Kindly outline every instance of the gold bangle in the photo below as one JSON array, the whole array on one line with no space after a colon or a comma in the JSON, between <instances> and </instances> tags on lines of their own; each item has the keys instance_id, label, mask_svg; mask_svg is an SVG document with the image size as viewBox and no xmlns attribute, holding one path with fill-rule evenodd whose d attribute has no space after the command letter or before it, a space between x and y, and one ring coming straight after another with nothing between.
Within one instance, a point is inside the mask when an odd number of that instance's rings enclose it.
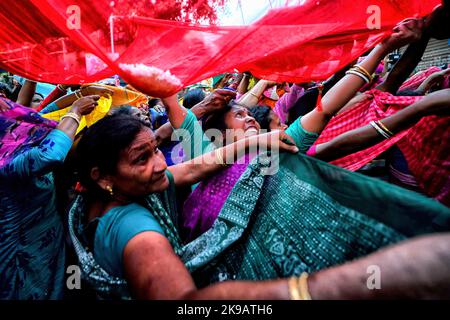
<instances>
[{"instance_id":1,"label":"gold bangle","mask_svg":"<svg viewBox=\"0 0 450 320\"><path fill-rule=\"evenodd\" d=\"M308 277L308 273L304 272L303 272L299 278L298 281L298 285L300 293L300 296L301 300L311 300L311 296L309 292L308 285L308 281L307 283Z\"/></svg>"},{"instance_id":2,"label":"gold bangle","mask_svg":"<svg viewBox=\"0 0 450 320\"><path fill-rule=\"evenodd\" d=\"M82 92L81 94L81 90L76 90L75 93L76 98L79 99L83 97Z\"/></svg>"},{"instance_id":3,"label":"gold bangle","mask_svg":"<svg viewBox=\"0 0 450 320\"><path fill-rule=\"evenodd\" d=\"M351 74L355 75L361 78L362 80L368 84L369 82L370 84L370 79L367 78L365 74L358 70L360 69L352 68L344 73L347 74L345 75Z\"/></svg>"},{"instance_id":4,"label":"gold bangle","mask_svg":"<svg viewBox=\"0 0 450 320\"><path fill-rule=\"evenodd\" d=\"M259 96L252 92L250 92L250 94L259 100L260 97Z\"/></svg>"},{"instance_id":5,"label":"gold bangle","mask_svg":"<svg viewBox=\"0 0 450 320\"><path fill-rule=\"evenodd\" d=\"M297 277L291 277L288 281L289 293L291 301L292 300L302 300L301 297L298 284Z\"/></svg>"},{"instance_id":6,"label":"gold bangle","mask_svg":"<svg viewBox=\"0 0 450 320\"><path fill-rule=\"evenodd\" d=\"M57 87L61 92L66 93L67 91L66 87L65 89L61 84L58 84Z\"/></svg>"},{"instance_id":7,"label":"gold bangle","mask_svg":"<svg viewBox=\"0 0 450 320\"><path fill-rule=\"evenodd\" d=\"M76 113L72 112L68 112L68 113L61 117L60 120L61 121L66 118L70 118L76 121L79 127L80 123L80 119L81 120L79 116Z\"/></svg>"},{"instance_id":8,"label":"gold bangle","mask_svg":"<svg viewBox=\"0 0 450 320\"><path fill-rule=\"evenodd\" d=\"M363 67L359 65L353 65L355 66L353 67L358 69L367 76L370 80L371 82L373 79L373 78L371 74Z\"/></svg>"},{"instance_id":9,"label":"gold bangle","mask_svg":"<svg viewBox=\"0 0 450 320\"><path fill-rule=\"evenodd\" d=\"M224 162L223 149L221 148L219 148L215 150L215 156L216 164L219 164L223 166L223 167L227 167L227 165L225 161Z\"/></svg>"},{"instance_id":10,"label":"gold bangle","mask_svg":"<svg viewBox=\"0 0 450 320\"><path fill-rule=\"evenodd\" d=\"M380 120L376 121L376 123L387 133L391 136L394 136L394 133L389 130Z\"/></svg>"}]
</instances>

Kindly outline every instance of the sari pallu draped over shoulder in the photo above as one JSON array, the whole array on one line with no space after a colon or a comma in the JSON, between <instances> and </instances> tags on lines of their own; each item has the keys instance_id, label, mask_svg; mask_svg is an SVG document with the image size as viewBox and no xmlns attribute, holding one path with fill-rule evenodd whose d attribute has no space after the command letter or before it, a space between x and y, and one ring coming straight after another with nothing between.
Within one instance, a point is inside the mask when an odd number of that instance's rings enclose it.
<instances>
[{"instance_id":1,"label":"sari pallu draped over shoulder","mask_svg":"<svg viewBox=\"0 0 450 320\"><path fill-rule=\"evenodd\" d=\"M348 261L371 253L385 246L419 235L450 230L450 209L436 201L410 191L329 164L303 155L281 154L278 173L270 176L263 175L264 171L270 164L258 157L251 162L231 192L212 228L187 245L181 245L175 224L171 222L173 214L163 210L155 211L155 202L149 203L153 214L162 222L164 231L169 230L168 238L178 254L192 274L199 288L220 281L237 279L262 280L297 275L304 271L312 272ZM100 283L104 293L119 287L100 277L98 272L83 274L88 279L95 279L98 288ZM70 221L84 213L76 202L69 214ZM73 239L77 237L76 224L70 223ZM91 267L82 269L94 270L95 261L90 256ZM81 245L74 247L84 250ZM82 252L85 258L90 255ZM122 287L127 282L121 282Z\"/></svg>"},{"instance_id":2,"label":"sari pallu draped over shoulder","mask_svg":"<svg viewBox=\"0 0 450 320\"><path fill-rule=\"evenodd\" d=\"M330 162L353 172L359 169L395 144L397 144L407 160L408 167L427 196L434 198L450 207L450 155L448 151L450 147L450 117L427 116L423 118L414 126L397 134L390 139L381 142L371 147ZM359 103L352 108L332 118L315 143L315 145L329 141L346 132L369 124L370 121L383 119L412 104L423 98L419 96L394 96L388 93L376 90L372 90L365 93L367 99Z\"/></svg>"}]
</instances>

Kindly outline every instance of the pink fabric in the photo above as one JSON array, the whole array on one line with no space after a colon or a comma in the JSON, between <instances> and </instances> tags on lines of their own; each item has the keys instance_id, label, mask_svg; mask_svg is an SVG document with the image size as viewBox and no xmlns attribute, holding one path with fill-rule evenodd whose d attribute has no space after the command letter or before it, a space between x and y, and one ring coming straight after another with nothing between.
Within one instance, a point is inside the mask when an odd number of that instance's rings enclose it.
<instances>
[{"instance_id":1,"label":"pink fabric","mask_svg":"<svg viewBox=\"0 0 450 320\"><path fill-rule=\"evenodd\" d=\"M41 117L33 109L24 107L7 99L0 98L0 105L7 111L0 111L0 168L8 164L18 155L29 148L38 144L44 139L47 134L57 126L56 122Z\"/></svg>"},{"instance_id":2,"label":"pink fabric","mask_svg":"<svg viewBox=\"0 0 450 320\"><path fill-rule=\"evenodd\" d=\"M398 142L398 146L403 153L407 161L409 169L416 179L420 186L428 196L432 197L450 207L450 117L429 116L424 118L412 128L406 136Z\"/></svg>"},{"instance_id":3,"label":"pink fabric","mask_svg":"<svg viewBox=\"0 0 450 320\"><path fill-rule=\"evenodd\" d=\"M295 84L290 88L290 92L286 93L277 101L273 110L279 117L281 122L284 123L286 122L288 113L290 109L291 109L304 93L305 91L303 87L299 86Z\"/></svg>"},{"instance_id":4,"label":"pink fabric","mask_svg":"<svg viewBox=\"0 0 450 320\"><path fill-rule=\"evenodd\" d=\"M334 117L328 124L315 143L315 145L329 141L338 136L348 131L367 125L374 120L379 120L389 116L423 98L421 97L404 97L394 96L388 93L377 90L372 90L365 93L367 99L361 102L352 108ZM333 164L347 169L351 171L356 171L393 145L409 133L408 129L396 135L392 138L381 142L369 148L346 156L331 162Z\"/></svg>"},{"instance_id":5,"label":"pink fabric","mask_svg":"<svg viewBox=\"0 0 450 320\"><path fill-rule=\"evenodd\" d=\"M399 91L404 90L415 90L421 85L424 80L434 73L442 70L438 67L433 66L428 69L424 71L419 72L412 76L407 80L403 83L399 90Z\"/></svg>"}]
</instances>

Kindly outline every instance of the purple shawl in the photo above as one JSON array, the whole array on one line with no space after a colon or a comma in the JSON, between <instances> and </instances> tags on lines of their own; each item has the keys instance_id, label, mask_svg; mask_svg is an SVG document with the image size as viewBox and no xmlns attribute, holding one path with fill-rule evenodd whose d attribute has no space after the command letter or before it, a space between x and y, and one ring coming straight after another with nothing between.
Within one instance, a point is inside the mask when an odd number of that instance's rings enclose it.
<instances>
[{"instance_id":1,"label":"purple shawl","mask_svg":"<svg viewBox=\"0 0 450 320\"><path fill-rule=\"evenodd\" d=\"M40 117L40 115L32 109L24 107L8 99L0 98L0 168L2 168L10 163L15 157L41 142L44 137L52 130L56 127L57 123L53 121Z\"/></svg>"},{"instance_id":2,"label":"purple shawl","mask_svg":"<svg viewBox=\"0 0 450 320\"><path fill-rule=\"evenodd\" d=\"M210 229L220 212L228 196L236 183L246 169L252 157L247 154L243 159L220 172L208 179L200 183L187 199L184 204L180 225L182 238L185 243L192 241L203 233Z\"/></svg>"}]
</instances>

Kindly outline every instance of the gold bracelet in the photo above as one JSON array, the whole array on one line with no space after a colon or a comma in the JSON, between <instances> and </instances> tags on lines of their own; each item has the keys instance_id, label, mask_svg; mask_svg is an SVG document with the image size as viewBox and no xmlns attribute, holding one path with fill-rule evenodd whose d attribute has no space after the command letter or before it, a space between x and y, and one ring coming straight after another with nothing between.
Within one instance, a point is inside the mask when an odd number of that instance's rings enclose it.
<instances>
[{"instance_id":1,"label":"gold bracelet","mask_svg":"<svg viewBox=\"0 0 450 320\"><path fill-rule=\"evenodd\" d=\"M79 117L76 113L72 112L68 112L68 113L61 117L60 120L61 121L66 118L70 118L76 121L78 126L80 125L80 119L81 121L80 115Z\"/></svg>"},{"instance_id":2,"label":"gold bracelet","mask_svg":"<svg viewBox=\"0 0 450 320\"><path fill-rule=\"evenodd\" d=\"M371 74L363 67L359 65L353 65L355 66L353 67L358 69L367 76L370 80L371 82L373 79L373 78Z\"/></svg>"},{"instance_id":3,"label":"gold bracelet","mask_svg":"<svg viewBox=\"0 0 450 320\"><path fill-rule=\"evenodd\" d=\"M224 162L223 149L221 148L219 148L215 150L215 158L216 164L219 164L223 166L223 167L227 167L227 165L225 161Z\"/></svg>"},{"instance_id":4,"label":"gold bracelet","mask_svg":"<svg viewBox=\"0 0 450 320\"><path fill-rule=\"evenodd\" d=\"M252 92L249 93L259 100L260 97L254 93Z\"/></svg>"},{"instance_id":5,"label":"gold bracelet","mask_svg":"<svg viewBox=\"0 0 450 320\"><path fill-rule=\"evenodd\" d=\"M376 121L376 123L387 133L391 136L394 136L394 133L389 130L380 120Z\"/></svg>"},{"instance_id":6,"label":"gold bracelet","mask_svg":"<svg viewBox=\"0 0 450 320\"><path fill-rule=\"evenodd\" d=\"M360 69L352 68L344 73L347 74L345 75L351 74L355 75L361 78L362 80L368 84L369 82L370 84L370 79L367 78L365 74L358 70Z\"/></svg>"},{"instance_id":7,"label":"gold bracelet","mask_svg":"<svg viewBox=\"0 0 450 320\"><path fill-rule=\"evenodd\" d=\"M297 277L291 277L288 281L289 293L291 301L292 300L302 300L301 297L298 284Z\"/></svg>"},{"instance_id":8,"label":"gold bracelet","mask_svg":"<svg viewBox=\"0 0 450 320\"><path fill-rule=\"evenodd\" d=\"M76 98L79 99L83 97L82 92L81 94L81 90L76 90L75 93Z\"/></svg>"},{"instance_id":9,"label":"gold bracelet","mask_svg":"<svg viewBox=\"0 0 450 320\"><path fill-rule=\"evenodd\" d=\"M299 278L298 280L298 284L300 293L300 296L301 300L311 300L311 296L309 292L308 285L308 281L307 283L308 277L308 273L304 272L303 272Z\"/></svg>"},{"instance_id":10,"label":"gold bracelet","mask_svg":"<svg viewBox=\"0 0 450 320\"><path fill-rule=\"evenodd\" d=\"M61 84L58 84L57 87L61 92L66 93L67 91L66 87L65 89Z\"/></svg>"}]
</instances>

